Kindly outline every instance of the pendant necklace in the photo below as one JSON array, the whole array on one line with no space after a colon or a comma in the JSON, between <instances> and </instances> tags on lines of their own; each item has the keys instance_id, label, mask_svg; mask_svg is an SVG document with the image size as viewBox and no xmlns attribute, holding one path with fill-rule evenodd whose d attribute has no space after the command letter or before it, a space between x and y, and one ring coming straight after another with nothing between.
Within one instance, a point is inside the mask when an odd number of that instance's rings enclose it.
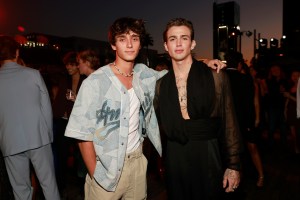
<instances>
[{"instance_id":1,"label":"pendant necklace","mask_svg":"<svg viewBox=\"0 0 300 200\"><path fill-rule=\"evenodd\" d=\"M121 76L129 77L133 76L134 70L131 71L131 73L127 73L129 74L123 72L116 66L115 62L113 62L113 66L115 67L119 74L123 75Z\"/></svg>"}]
</instances>

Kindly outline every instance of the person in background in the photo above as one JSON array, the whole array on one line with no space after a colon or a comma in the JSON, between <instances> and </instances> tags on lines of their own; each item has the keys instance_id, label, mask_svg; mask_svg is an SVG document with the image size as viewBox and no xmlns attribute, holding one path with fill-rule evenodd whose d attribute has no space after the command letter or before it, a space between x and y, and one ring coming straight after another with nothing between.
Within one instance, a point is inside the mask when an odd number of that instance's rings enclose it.
<instances>
[{"instance_id":1,"label":"person in background","mask_svg":"<svg viewBox=\"0 0 300 200\"><path fill-rule=\"evenodd\" d=\"M65 194L65 190L67 185L67 176L69 172L74 172L74 150L76 147L76 142L69 138L65 138L64 135L65 130L74 102L69 100L70 98L74 98L76 95L84 78L84 77L80 75L78 68L77 53L73 51L70 51L65 54L62 60L64 64L67 73L58 74L54 79L52 89L52 98L53 120L54 138L53 147L57 180L59 189L62 196L66 195Z\"/></svg>"},{"instance_id":2,"label":"person in background","mask_svg":"<svg viewBox=\"0 0 300 200\"><path fill-rule=\"evenodd\" d=\"M32 199L33 191L30 179L30 163L32 163L46 200L58 200L60 197L56 182L53 157L51 143L53 142L52 121L52 112L50 98L44 81L39 71L17 64L17 59L19 55L19 45L12 37L6 36L0 36L0 96L0 146L4 159L10 182L12 186L15 200Z\"/></svg>"},{"instance_id":3,"label":"person in background","mask_svg":"<svg viewBox=\"0 0 300 200\"><path fill-rule=\"evenodd\" d=\"M267 96L268 116L269 123L268 134L268 138L270 147L272 147L275 143L274 139L274 135L278 126L280 133L280 142L283 150L287 150L287 126L284 114L285 101L284 92L286 92L288 85L287 81L285 77L285 74L282 69L279 65L274 65L270 67L268 77L266 81L268 90Z\"/></svg>"},{"instance_id":4,"label":"person in background","mask_svg":"<svg viewBox=\"0 0 300 200\"><path fill-rule=\"evenodd\" d=\"M100 67L100 61L98 56L95 51L91 50L82 50L84 51L80 51L77 56L78 66L79 71L81 75L85 75L86 77L88 76Z\"/></svg>"},{"instance_id":5,"label":"person in background","mask_svg":"<svg viewBox=\"0 0 300 200\"><path fill-rule=\"evenodd\" d=\"M167 136L166 163L166 182L168 198L172 200L179 199L177 200L187 199L191 200L206 199L222 199L223 191L232 192L239 186L240 178L240 164L241 138L234 110L229 81L226 73L222 71L218 73L206 67L205 63L193 59L192 52L196 45L194 38L194 29L191 21L181 18L176 18L169 21L163 34L164 44L165 49L171 58L172 66L168 74L161 79L159 90L157 93L160 110L160 116L162 125Z\"/></svg>"},{"instance_id":6,"label":"person in background","mask_svg":"<svg viewBox=\"0 0 300 200\"><path fill-rule=\"evenodd\" d=\"M299 76L297 87L297 95L296 93L297 99L297 118L300 118L300 78Z\"/></svg>"},{"instance_id":7,"label":"person in background","mask_svg":"<svg viewBox=\"0 0 300 200\"><path fill-rule=\"evenodd\" d=\"M7 172L5 165L4 159L1 150L0 153L0 199L13 200L13 192L9 180ZM19 56L17 59L17 62L19 65L26 66L24 61ZM33 200L35 196L35 194L37 190L33 182L35 181L33 181L35 177L36 176L32 175L32 185L34 189L33 196Z\"/></svg>"},{"instance_id":8,"label":"person in background","mask_svg":"<svg viewBox=\"0 0 300 200\"><path fill-rule=\"evenodd\" d=\"M291 73L289 81L290 82L290 86L288 90L283 94L286 99L285 106L285 116L288 127L289 125L289 129L291 136L292 148L292 152L296 154L300 154L300 145L299 141L300 135L300 120L297 116L297 89L298 81L300 76L300 72L294 69Z\"/></svg>"},{"instance_id":9,"label":"person in background","mask_svg":"<svg viewBox=\"0 0 300 200\"><path fill-rule=\"evenodd\" d=\"M225 58L227 62L227 67L226 71L229 77L233 100L238 121L239 126L244 143L247 148L251 158L253 164L257 172L257 179L256 186L261 189L264 185L264 173L263 166L257 144L259 141L260 134L258 128L260 116L259 109L259 94L258 85L254 81L250 73L248 65L244 62L243 55L238 52L230 51L226 53ZM244 171L247 166L244 158ZM244 157L245 159L245 152Z\"/></svg>"}]
</instances>

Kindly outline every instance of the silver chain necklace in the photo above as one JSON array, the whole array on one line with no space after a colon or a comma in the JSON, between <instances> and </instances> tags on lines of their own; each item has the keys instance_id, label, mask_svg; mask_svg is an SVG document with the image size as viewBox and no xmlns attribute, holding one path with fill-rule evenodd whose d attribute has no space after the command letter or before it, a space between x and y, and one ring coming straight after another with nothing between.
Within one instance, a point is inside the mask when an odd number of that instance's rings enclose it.
<instances>
[{"instance_id":1,"label":"silver chain necklace","mask_svg":"<svg viewBox=\"0 0 300 200\"><path fill-rule=\"evenodd\" d=\"M123 72L116 66L115 62L113 62L113 66L115 67L119 74L120 74L126 77L130 77L133 76L134 70L131 71L131 73L127 73L129 74Z\"/></svg>"}]
</instances>

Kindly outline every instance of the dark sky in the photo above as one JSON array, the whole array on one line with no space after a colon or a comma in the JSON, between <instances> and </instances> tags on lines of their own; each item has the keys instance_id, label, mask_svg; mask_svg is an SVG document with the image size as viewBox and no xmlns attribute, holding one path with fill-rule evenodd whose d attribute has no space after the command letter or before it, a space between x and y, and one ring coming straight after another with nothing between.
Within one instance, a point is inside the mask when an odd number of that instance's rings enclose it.
<instances>
[{"instance_id":1,"label":"dark sky","mask_svg":"<svg viewBox=\"0 0 300 200\"><path fill-rule=\"evenodd\" d=\"M109 0L107 1L97 0L0 0L0 34L6 34L11 35L20 34L17 27L22 25L25 29L25 33L35 32L67 37L70 36L75 36L100 40L107 41L107 30L116 18L127 16L141 18L147 21L146 26L148 31L154 39L154 46L149 48L156 49L160 53L164 53L162 38L162 33L168 20L177 17L183 17L192 21L195 29L195 38L197 45L195 51L197 58L212 58L213 50L212 24L213 14L213 2L220 3L229 2L225 0L212 1L214 0L176 0L172 1L166 0L129 0L125 1L117 0ZM240 22L241 30L255 30L263 37L269 39L273 37L280 39L282 35L282 0L235 0L240 6ZM253 55L253 36L249 38L243 35L242 44L242 52L245 58L249 60Z\"/></svg>"}]
</instances>

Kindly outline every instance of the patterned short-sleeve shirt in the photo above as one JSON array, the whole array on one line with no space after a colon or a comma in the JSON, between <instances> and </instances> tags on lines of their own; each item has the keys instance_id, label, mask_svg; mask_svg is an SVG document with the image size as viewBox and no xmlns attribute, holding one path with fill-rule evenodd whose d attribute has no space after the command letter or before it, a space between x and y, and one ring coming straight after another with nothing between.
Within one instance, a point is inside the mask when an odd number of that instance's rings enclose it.
<instances>
[{"instance_id":1,"label":"patterned short-sleeve shirt","mask_svg":"<svg viewBox=\"0 0 300 200\"><path fill-rule=\"evenodd\" d=\"M122 171L127 145L127 141L129 126L129 107L130 103L128 90L124 87L112 71L110 67L106 65L96 71L83 81L78 94L65 131L65 136L87 141L92 141L95 147L97 164L94 175L95 180L105 189L109 191L114 191L118 182ZM140 101L141 106L140 113L139 133L142 141L146 134L161 155L161 144L159 131L156 117L153 106L153 101L155 90L155 85L157 80L167 73L167 71L158 72L149 68L143 64L136 64L134 68L133 83L133 88Z\"/></svg>"}]
</instances>

